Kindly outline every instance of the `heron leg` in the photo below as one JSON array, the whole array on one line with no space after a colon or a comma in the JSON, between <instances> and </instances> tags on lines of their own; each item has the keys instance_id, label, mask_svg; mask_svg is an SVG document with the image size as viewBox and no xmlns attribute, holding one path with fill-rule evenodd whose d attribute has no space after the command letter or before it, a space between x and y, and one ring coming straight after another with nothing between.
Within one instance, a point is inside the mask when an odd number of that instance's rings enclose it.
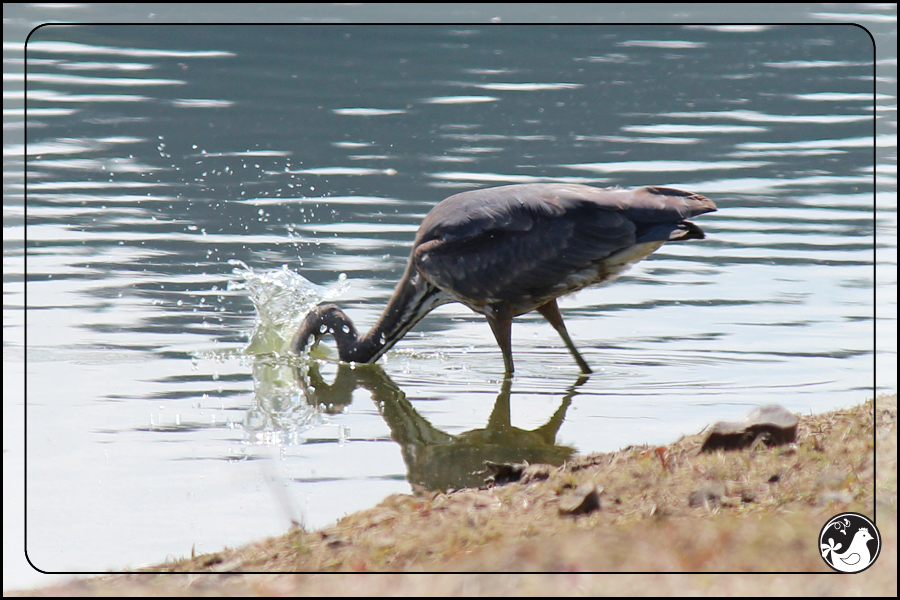
<instances>
[{"instance_id":1,"label":"heron leg","mask_svg":"<svg viewBox=\"0 0 900 600\"><path fill-rule=\"evenodd\" d=\"M511 349L511 333L512 317L507 306L502 304L492 307L492 310L485 311L485 315L503 355L506 375L510 375L514 372L514 368Z\"/></svg>"},{"instance_id":2,"label":"heron leg","mask_svg":"<svg viewBox=\"0 0 900 600\"><path fill-rule=\"evenodd\" d=\"M581 371L586 374L593 373L587 362L582 357L568 333L562 318L556 299L551 300L536 309L556 330L573 356Z\"/></svg>"}]
</instances>

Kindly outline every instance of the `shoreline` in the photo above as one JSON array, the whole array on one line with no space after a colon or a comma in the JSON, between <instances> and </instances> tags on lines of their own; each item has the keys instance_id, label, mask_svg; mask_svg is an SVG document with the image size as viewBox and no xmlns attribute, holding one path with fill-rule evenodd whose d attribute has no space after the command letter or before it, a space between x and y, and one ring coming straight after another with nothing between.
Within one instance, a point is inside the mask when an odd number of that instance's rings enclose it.
<instances>
[{"instance_id":1,"label":"shoreline","mask_svg":"<svg viewBox=\"0 0 900 600\"><path fill-rule=\"evenodd\" d=\"M843 410L800 418L796 443L770 448L758 443L749 449L700 453L704 435L688 435L667 446L632 446L616 452L574 457L561 467L530 465L518 481L489 488L391 495L374 507L347 516L332 525L316 531L292 530L283 535L242 546L137 569L130 573L78 579L38 589L3 593L11 596L179 594L204 595L385 594L448 595L479 593L496 595L589 593L646 594L661 592L733 595L751 593L896 595L896 415L896 393ZM876 517L884 545L879 560L859 576L822 579L814 574L831 572L819 556L817 541L820 528L833 515L848 510ZM808 573L789 583L774 577L712 575L718 572ZM440 575L436 573L473 572L531 572L579 574L561 581L558 575ZM391 577L357 575L334 577L293 572L395 572ZM668 575L601 576L589 572L673 573ZM679 577L678 572L707 574Z\"/></svg>"}]
</instances>

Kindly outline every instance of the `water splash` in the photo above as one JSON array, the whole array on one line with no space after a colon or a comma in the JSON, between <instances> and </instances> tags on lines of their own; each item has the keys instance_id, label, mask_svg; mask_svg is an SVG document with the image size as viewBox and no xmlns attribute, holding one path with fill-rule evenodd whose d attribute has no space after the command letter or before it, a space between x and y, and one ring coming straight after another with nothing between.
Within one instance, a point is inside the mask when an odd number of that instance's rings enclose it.
<instances>
[{"instance_id":1,"label":"water splash","mask_svg":"<svg viewBox=\"0 0 900 600\"><path fill-rule=\"evenodd\" d=\"M304 443L309 432L329 423L327 411L309 400L306 388L308 365L290 358L291 342L305 316L319 304L342 294L349 286L346 275L342 273L336 282L327 286L318 286L284 265L279 269L255 270L241 261L233 259L228 261L234 268L226 289L245 291L255 307L256 318L247 346L241 349L201 351L192 353L192 369L197 369L200 360L209 359L221 363L236 359L251 368L254 387L252 402L242 423L234 425L244 430L245 438L239 450L246 458L246 447L258 445L286 447Z\"/></svg>"},{"instance_id":2,"label":"water splash","mask_svg":"<svg viewBox=\"0 0 900 600\"><path fill-rule=\"evenodd\" d=\"M228 282L228 290L246 290L256 310L257 318L249 342L243 352L248 355L276 354L284 356L290 349L290 343L305 316L321 302L332 299L342 294L349 286L346 275L341 273L337 282L328 286L318 286L284 265L279 269L255 270L241 261L233 259L228 263L235 266L233 273L236 278Z\"/></svg>"}]
</instances>

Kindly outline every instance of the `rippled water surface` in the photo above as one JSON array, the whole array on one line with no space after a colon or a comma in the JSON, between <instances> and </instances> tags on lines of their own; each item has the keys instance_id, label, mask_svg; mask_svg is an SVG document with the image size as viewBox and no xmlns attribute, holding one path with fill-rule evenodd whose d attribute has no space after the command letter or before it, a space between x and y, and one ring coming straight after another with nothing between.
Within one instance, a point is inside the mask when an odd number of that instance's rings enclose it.
<instances>
[{"instance_id":1,"label":"rippled water surface","mask_svg":"<svg viewBox=\"0 0 900 600\"><path fill-rule=\"evenodd\" d=\"M35 31L27 45L26 115L6 112L6 128L25 127L26 147L5 144L4 192L9 198L25 191L25 285L4 282L5 314L26 305L27 547L30 560L43 570L107 570L232 545L284 531L292 519L315 528L416 484L429 488L460 487L484 459L562 462L570 454L667 441L770 402L797 412L819 412L871 398L876 361L879 389L896 390L896 128L875 128L872 40L863 29L824 24L804 27L242 26L48 26ZM374 368L337 366L334 360L301 361L284 354L285 296L313 282L313 294L332 295L363 330L374 324L403 271L420 220L442 197L477 187L524 182L571 182L602 186L666 185L708 195L720 210L697 218L708 239L665 246L610 286L588 289L560 301L567 327L596 373L584 380L555 331L536 313L517 318L512 330L516 377L504 383L502 357L484 318L456 303L436 309ZM6 265L23 253L11 240L21 228L22 205L4 203ZM880 302L890 306L878 324L884 352L876 357L873 338L876 272ZM260 321L250 295L271 309Z\"/></svg>"}]
</instances>

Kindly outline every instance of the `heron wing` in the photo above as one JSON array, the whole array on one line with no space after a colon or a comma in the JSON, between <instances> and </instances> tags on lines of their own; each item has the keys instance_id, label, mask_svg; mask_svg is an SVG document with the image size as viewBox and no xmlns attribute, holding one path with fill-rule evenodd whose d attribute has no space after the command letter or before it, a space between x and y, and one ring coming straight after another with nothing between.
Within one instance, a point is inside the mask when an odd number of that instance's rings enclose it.
<instances>
[{"instance_id":1,"label":"heron wing","mask_svg":"<svg viewBox=\"0 0 900 600\"><path fill-rule=\"evenodd\" d=\"M664 241L689 236L692 230L682 221L685 217L715 209L714 205L703 197L663 188L641 188L637 190L606 190L580 185L533 184L497 187L458 194L439 203L424 219L417 236L413 257L420 272L438 287L453 294L471 306L500 301L516 302L553 297L573 288L570 277L616 253L646 241Z\"/></svg>"}]
</instances>

